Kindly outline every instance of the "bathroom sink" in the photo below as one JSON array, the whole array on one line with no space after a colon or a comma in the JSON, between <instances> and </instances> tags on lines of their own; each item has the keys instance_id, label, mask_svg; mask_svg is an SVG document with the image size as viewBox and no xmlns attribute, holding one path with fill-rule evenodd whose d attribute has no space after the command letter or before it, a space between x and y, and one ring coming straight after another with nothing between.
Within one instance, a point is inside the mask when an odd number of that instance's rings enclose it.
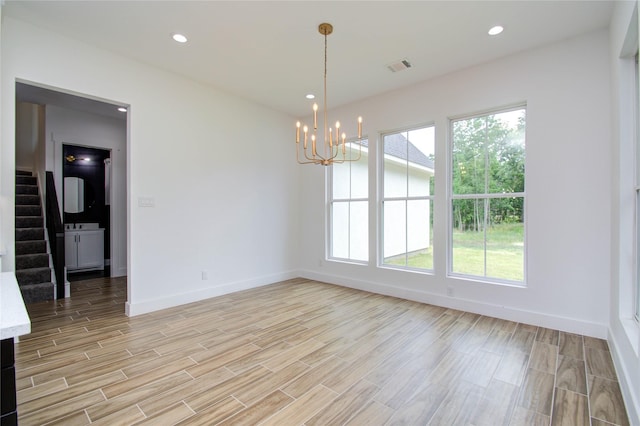
<instances>
[{"instance_id":1,"label":"bathroom sink","mask_svg":"<svg viewBox=\"0 0 640 426\"><path fill-rule=\"evenodd\" d=\"M67 223L66 225L65 223L65 231L72 231L91 230L95 230L99 229L99 224L97 223L74 223L76 224L71 223L71 224Z\"/></svg>"}]
</instances>

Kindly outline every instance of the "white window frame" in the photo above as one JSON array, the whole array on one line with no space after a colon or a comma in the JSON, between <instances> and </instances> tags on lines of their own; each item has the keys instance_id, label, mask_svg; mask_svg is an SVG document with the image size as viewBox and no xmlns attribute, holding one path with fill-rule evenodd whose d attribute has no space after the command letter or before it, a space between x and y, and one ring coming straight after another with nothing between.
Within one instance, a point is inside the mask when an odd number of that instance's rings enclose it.
<instances>
[{"instance_id":1,"label":"white window frame","mask_svg":"<svg viewBox=\"0 0 640 426\"><path fill-rule=\"evenodd\" d=\"M634 61L635 65L634 70L634 82L633 86L634 94L633 115L634 129L634 189L635 195L634 222L635 226L634 241L634 249L635 253L634 260L635 264L634 271L633 302L633 315L636 322L640 324L640 210L640 119L640 70L639 61L640 51L637 50Z\"/></svg>"},{"instance_id":2,"label":"white window frame","mask_svg":"<svg viewBox=\"0 0 640 426\"><path fill-rule=\"evenodd\" d=\"M371 176L369 176L368 163L366 168L367 172L367 196L354 198L351 196L352 192L352 177L351 168L354 162L346 162L342 164L348 164L350 169L349 176L349 197L345 198L334 198L333 190L334 186L333 183L334 175L332 166L327 167L327 176L326 180L327 206L326 210L327 214L326 259L329 261L345 262L366 265L370 263L369 242L371 236L368 230L370 226L367 226L367 260L355 259L351 258L351 232L348 233L348 247L349 255L346 257L333 256L333 209L335 203L348 203L349 213L349 222L351 216L350 214L352 202L367 202L367 215L369 215L369 188ZM368 137L365 136L361 139L356 139L346 140L347 144L351 144L360 140L367 141L367 146L362 146L362 153L369 153L369 144ZM362 157L359 161L366 161ZM349 231L351 228L351 223L349 223ZM370 222L370 216L367 221Z\"/></svg>"},{"instance_id":3,"label":"white window frame","mask_svg":"<svg viewBox=\"0 0 640 426\"><path fill-rule=\"evenodd\" d=\"M448 131L447 192L447 222L448 226L447 245L447 277L457 278L482 283L504 285L519 287L526 287L527 279L527 209L526 184L526 126L527 104L523 103L505 107L488 110L473 114L453 117L449 119ZM472 194L453 194L453 169L454 165L453 148L453 123L459 121L520 110L525 109L525 191L521 192L504 194L498 193ZM453 271L453 229L454 225L453 216L453 201L459 199L478 199L483 200L485 222L488 204L491 199L506 198L523 197L523 212L524 216L523 223L523 281L508 280L494 277L486 276L487 262L486 239L486 226L485 228L484 268L485 272L484 276L459 273Z\"/></svg>"},{"instance_id":4,"label":"white window frame","mask_svg":"<svg viewBox=\"0 0 640 426\"><path fill-rule=\"evenodd\" d=\"M433 246L432 251L434 258L432 268L420 268L404 265L396 265L385 263L384 250L384 203L390 201L405 201L405 249L407 249L408 236L408 212L407 203L410 201L428 201L433 214L436 208L435 196L433 192L426 196L409 196L408 186L407 189L407 196L403 197L385 197L384 189L385 183L384 177L385 169L384 165L385 161L384 144L384 140L385 136L428 128L433 128L434 133L436 130L436 126L434 122L383 132L379 136L379 146L377 150L378 162L377 168L379 177L377 181L379 198L378 209L379 224L378 229L378 257L377 266L383 268L407 271L432 275L435 274L436 257L435 242L431 241ZM409 169L407 168L407 187L410 183L408 177ZM434 224L431 224L431 233L435 225L435 216L434 218ZM435 170L436 166L434 161L434 175L431 179L435 178ZM434 141L434 151L435 149L435 139ZM406 255L409 250L405 250Z\"/></svg>"}]
</instances>

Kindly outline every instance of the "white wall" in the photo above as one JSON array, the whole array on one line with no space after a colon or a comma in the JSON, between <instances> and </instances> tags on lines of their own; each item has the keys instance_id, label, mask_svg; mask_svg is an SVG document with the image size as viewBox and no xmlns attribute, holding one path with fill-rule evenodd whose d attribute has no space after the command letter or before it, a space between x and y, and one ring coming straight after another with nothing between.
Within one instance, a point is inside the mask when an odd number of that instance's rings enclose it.
<instances>
[{"instance_id":1,"label":"white wall","mask_svg":"<svg viewBox=\"0 0 640 426\"><path fill-rule=\"evenodd\" d=\"M17 170L28 171L34 176L38 178L39 193L44 200L46 192L46 176L45 172L46 152L46 148L44 140L44 106L25 102L17 102L16 107L15 140L15 167ZM46 216L43 211L44 218L46 223Z\"/></svg>"},{"instance_id":2,"label":"white wall","mask_svg":"<svg viewBox=\"0 0 640 426\"><path fill-rule=\"evenodd\" d=\"M16 168L20 170L35 171L34 162L34 155L38 142L38 105L25 102L18 102L16 106L18 112L16 123L16 156L15 160Z\"/></svg>"},{"instance_id":3,"label":"white wall","mask_svg":"<svg viewBox=\"0 0 640 426\"><path fill-rule=\"evenodd\" d=\"M11 270L15 270L15 255L13 250L9 254L10 246L10 241L14 246L15 236L15 201L10 201L15 199L15 168L10 166L5 168L4 163L8 162L9 157L14 162L15 148L9 145L9 141L5 142L4 137L0 134L0 271ZM0 3L0 82L3 77L3 34L3 26L2 3ZM0 133L7 123L4 115L4 102L0 102Z\"/></svg>"},{"instance_id":4,"label":"white wall","mask_svg":"<svg viewBox=\"0 0 640 426\"><path fill-rule=\"evenodd\" d=\"M436 158L434 228L434 275L410 273L376 267L373 254L369 266L327 261L318 266L324 252L322 228L302 228L301 269L304 276L363 289L477 312L489 315L605 338L609 319L610 239L610 206L606 201L611 188L610 135L610 82L607 31L601 31L481 65L332 111L333 117L362 115L373 153L379 133L434 122L436 126ZM448 217L446 198L448 161L447 140L448 118L516 104L527 102L527 155L526 172L528 269L526 287L485 284L446 276ZM309 189L301 198L302 216L315 223L322 223L323 206L315 194L321 191L323 170L316 168L305 168L301 181ZM370 236L379 232L377 207L372 202ZM375 156L370 155L370 176L375 176ZM371 237L370 253L376 253L376 238ZM370 189L370 199L377 199L373 185ZM456 297L446 297L449 286ZM347 134L355 132L353 128L345 128ZM593 203L594 197L600 197L601 203Z\"/></svg>"},{"instance_id":5,"label":"white wall","mask_svg":"<svg viewBox=\"0 0 640 426\"><path fill-rule=\"evenodd\" d=\"M298 185L291 138L293 118L216 90L4 16L2 23L1 118L2 179L0 183L3 216L0 245L6 247L8 254L2 265L4 271L13 271L13 219L14 127L15 111L15 80L19 79L129 105L127 154L128 312L137 314L296 276ZM139 207L139 197L153 198L156 207ZM207 271L208 280L202 280L202 271Z\"/></svg>"},{"instance_id":6,"label":"white wall","mask_svg":"<svg viewBox=\"0 0 640 426\"><path fill-rule=\"evenodd\" d=\"M610 56L612 84L612 171L611 208L612 212L611 233L611 307L608 339L628 412L631 424L640 424L640 336L640 328L633 318L634 310L635 263L634 240L634 162L635 122L639 120L638 111L634 111L634 97L635 61L633 57L638 48L638 14L635 2L618 2L613 14L610 29Z\"/></svg>"},{"instance_id":7,"label":"white wall","mask_svg":"<svg viewBox=\"0 0 640 426\"><path fill-rule=\"evenodd\" d=\"M47 170L53 172L56 186L59 206L62 210L63 203L62 197L63 189L63 144L92 147L111 151L112 171L112 196L110 209L111 215L111 252L108 256L111 260L111 276L123 276L127 274L127 208L126 175L127 169L126 154L127 150L126 141L126 120L122 120L68 109L52 105L46 105L46 122Z\"/></svg>"}]
</instances>

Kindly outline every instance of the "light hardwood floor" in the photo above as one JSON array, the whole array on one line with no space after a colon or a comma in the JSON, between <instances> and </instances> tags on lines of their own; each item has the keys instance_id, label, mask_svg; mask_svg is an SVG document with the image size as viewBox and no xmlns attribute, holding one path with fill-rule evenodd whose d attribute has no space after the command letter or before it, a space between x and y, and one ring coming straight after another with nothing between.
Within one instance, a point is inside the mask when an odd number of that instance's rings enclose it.
<instances>
[{"instance_id":1,"label":"light hardwood floor","mask_svg":"<svg viewBox=\"0 0 640 426\"><path fill-rule=\"evenodd\" d=\"M34 332L22 338L15 350L20 425L129 425L133 424L244 425L262 424L271 425L455 425L629 425L607 343L601 340L301 279L293 280L131 318L124 316L125 279L96 279L73 283L71 299L28 306Z\"/></svg>"}]
</instances>

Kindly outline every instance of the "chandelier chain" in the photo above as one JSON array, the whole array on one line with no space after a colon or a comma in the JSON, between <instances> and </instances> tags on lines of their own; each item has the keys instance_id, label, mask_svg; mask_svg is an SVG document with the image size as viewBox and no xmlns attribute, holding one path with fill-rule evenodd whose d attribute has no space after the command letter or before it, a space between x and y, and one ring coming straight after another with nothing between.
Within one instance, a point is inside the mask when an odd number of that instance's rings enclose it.
<instances>
[{"instance_id":1,"label":"chandelier chain","mask_svg":"<svg viewBox=\"0 0 640 426\"><path fill-rule=\"evenodd\" d=\"M323 98L324 130L324 152L326 158L327 149L328 127L327 104L327 35L326 31L324 34L324 79Z\"/></svg>"}]
</instances>

